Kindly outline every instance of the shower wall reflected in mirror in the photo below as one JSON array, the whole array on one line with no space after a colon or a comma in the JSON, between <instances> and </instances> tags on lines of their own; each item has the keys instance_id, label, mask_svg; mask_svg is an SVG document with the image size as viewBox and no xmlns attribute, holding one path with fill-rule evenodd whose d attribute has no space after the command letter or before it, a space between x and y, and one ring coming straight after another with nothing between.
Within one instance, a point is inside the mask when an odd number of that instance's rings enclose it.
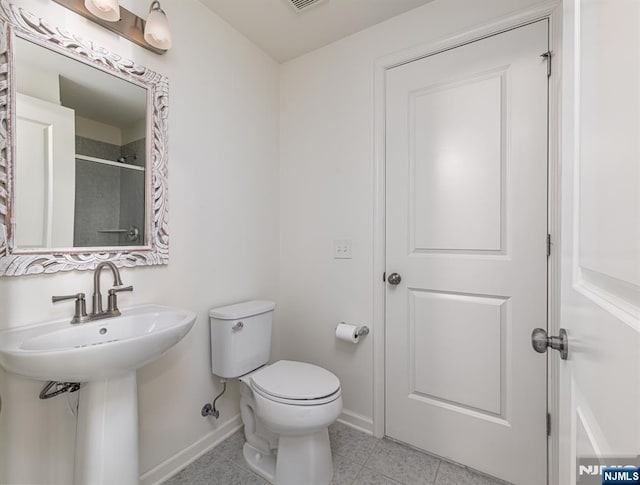
<instances>
[{"instance_id":1,"label":"shower wall reflected in mirror","mask_svg":"<svg viewBox=\"0 0 640 485\"><path fill-rule=\"evenodd\" d=\"M144 241L144 198L145 176L145 138L144 125L141 131L131 133L125 130L115 131L125 135L106 142L105 137L86 132L76 123L76 134L75 138L76 154L74 233L73 239L74 247L118 246L139 245Z\"/></svg>"}]
</instances>

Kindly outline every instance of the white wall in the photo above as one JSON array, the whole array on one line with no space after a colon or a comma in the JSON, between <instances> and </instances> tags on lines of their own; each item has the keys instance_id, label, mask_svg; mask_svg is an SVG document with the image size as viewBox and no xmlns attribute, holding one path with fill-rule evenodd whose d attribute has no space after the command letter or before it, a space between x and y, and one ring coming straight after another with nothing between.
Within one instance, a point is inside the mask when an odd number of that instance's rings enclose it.
<instances>
[{"instance_id":1,"label":"white wall","mask_svg":"<svg viewBox=\"0 0 640 485\"><path fill-rule=\"evenodd\" d=\"M220 421L200 417L200 407L222 388L210 372L208 309L213 306L256 297L277 299L278 246L278 64L195 0L163 0L162 5L169 17L174 37L174 48L163 57L144 50L47 0L20 0L20 5L37 15L170 77L169 128L170 263L167 267L123 269L123 280L136 288L132 294L122 296L121 306L151 301L195 310L199 318L188 336L165 356L137 372L139 383L141 472L145 472L212 432L237 414L237 390L234 386L222 400ZM74 420L66 407L66 396L42 402L37 397L43 384L0 372L0 391L3 406L0 416L0 483L72 483ZM13 327L46 319L72 316L72 305L51 305L51 295L91 290L91 272L75 272L63 274L0 279L0 328ZM149 2L131 1L121 4L145 16Z\"/></svg>"},{"instance_id":2,"label":"white wall","mask_svg":"<svg viewBox=\"0 0 640 485\"><path fill-rule=\"evenodd\" d=\"M124 145L122 129L117 126L111 125L95 120L86 118L76 115L75 118L75 136L78 136L118 146Z\"/></svg>"},{"instance_id":3,"label":"white wall","mask_svg":"<svg viewBox=\"0 0 640 485\"><path fill-rule=\"evenodd\" d=\"M306 360L323 366L338 374L343 386L345 418L358 425L371 429L373 380L372 373L372 342L383 335L370 335L356 347L334 341L334 325L341 320L372 325L374 279L382 278L382 274L373 274L374 64L377 59L391 53L467 31L476 26L541 2L536 0L436 0L431 3L284 64L281 69L280 97L281 123L280 209L281 231L280 292L277 329L281 357ZM332 256L333 239L353 239L353 260L334 260ZM392 331L393 321L387 328Z\"/></svg>"},{"instance_id":4,"label":"white wall","mask_svg":"<svg viewBox=\"0 0 640 485\"><path fill-rule=\"evenodd\" d=\"M15 78L16 90L21 93L57 104L61 104L60 99L59 76L56 74L28 63L17 63L15 70Z\"/></svg>"},{"instance_id":5,"label":"white wall","mask_svg":"<svg viewBox=\"0 0 640 485\"><path fill-rule=\"evenodd\" d=\"M128 126L122 128L122 145L124 145L141 139L146 137L146 119L142 119L137 121Z\"/></svg>"}]
</instances>

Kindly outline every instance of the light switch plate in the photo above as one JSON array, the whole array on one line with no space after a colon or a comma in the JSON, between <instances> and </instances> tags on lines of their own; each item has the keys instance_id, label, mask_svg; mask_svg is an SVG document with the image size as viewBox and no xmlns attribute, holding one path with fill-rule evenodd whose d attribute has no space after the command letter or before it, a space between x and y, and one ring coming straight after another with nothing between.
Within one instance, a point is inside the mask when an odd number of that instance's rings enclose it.
<instances>
[{"instance_id":1,"label":"light switch plate","mask_svg":"<svg viewBox=\"0 0 640 485\"><path fill-rule=\"evenodd\" d=\"M334 259L352 259L352 240L334 240Z\"/></svg>"}]
</instances>

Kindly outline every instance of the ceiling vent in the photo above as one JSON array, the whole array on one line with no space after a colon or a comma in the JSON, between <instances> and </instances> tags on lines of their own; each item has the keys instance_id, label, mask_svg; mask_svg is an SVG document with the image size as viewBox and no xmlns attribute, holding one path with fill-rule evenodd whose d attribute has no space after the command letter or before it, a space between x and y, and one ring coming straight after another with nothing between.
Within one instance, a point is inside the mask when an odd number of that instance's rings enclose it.
<instances>
[{"instance_id":1,"label":"ceiling vent","mask_svg":"<svg viewBox=\"0 0 640 485\"><path fill-rule=\"evenodd\" d=\"M295 11L300 12L321 3L324 3L329 0L286 0L288 4L292 6Z\"/></svg>"}]
</instances>

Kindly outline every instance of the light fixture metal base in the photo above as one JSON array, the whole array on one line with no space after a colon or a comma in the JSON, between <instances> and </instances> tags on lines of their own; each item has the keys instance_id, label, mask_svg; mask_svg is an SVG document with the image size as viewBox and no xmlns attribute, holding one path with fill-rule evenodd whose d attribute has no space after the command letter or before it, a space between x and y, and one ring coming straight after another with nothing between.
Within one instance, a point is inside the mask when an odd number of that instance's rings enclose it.
<instances>
[{"instance_id":1,"label":"light fixture metal base","mask_svg":"<svg viewBox=\"0 0 640 485\"><path fill-rule=\"evenodd\" d=\"M83 0L52 0L55 2L98 24L108 30L115 33L128 40L157 54L163 54L167 52L166 50L157 48L149 44L144 38L144 34L145 20L126 9L120 6L120 20L115 22L109 22L97 17L87 10Z\"/></svg>"}]
</instances>

